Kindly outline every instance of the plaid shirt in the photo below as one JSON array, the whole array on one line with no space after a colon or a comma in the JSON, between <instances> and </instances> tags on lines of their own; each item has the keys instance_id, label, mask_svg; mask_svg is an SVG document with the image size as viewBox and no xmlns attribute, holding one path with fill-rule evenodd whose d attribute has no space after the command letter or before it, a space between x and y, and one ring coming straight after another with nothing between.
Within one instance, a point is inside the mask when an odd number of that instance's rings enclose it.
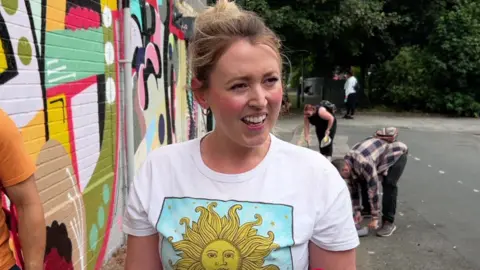
<instances>
[{"instance_id":1,"label":"plaid shirt","mask_svg":"<svg viewBox=\"0 0 480 270\"><path fill-rule=\"evenodd\" d=\"M397 142L389 143L381 139L375 138L368 138L354 146L345 156L345 160L351 168L352 177L346 181L350 189L354 213L361 210L359 191L359 179L363 179L367 182L369 199L371 207L371 213L373 218L378 218L381 206L379 200L378 187L379 183L388 172L388 170L403 154L408 153L408 148L403 142Z\"/></svg>"}]
</instances>

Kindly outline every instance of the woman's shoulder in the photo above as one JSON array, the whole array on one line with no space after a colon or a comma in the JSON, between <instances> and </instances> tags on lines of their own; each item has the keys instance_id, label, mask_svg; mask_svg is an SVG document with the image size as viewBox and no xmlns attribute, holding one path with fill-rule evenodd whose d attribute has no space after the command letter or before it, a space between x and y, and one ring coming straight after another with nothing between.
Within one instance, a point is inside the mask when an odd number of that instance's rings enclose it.
<instances>
[{"instance_id":1,"label":"woman's shoulder","mask_svg":"<svg viewBox=\"0 0 480 270\"><path fill-rule=\"evenodd\" d=\"M317 151L313 150L312 149L281 140L277 138L278 144L278 158L281 158L298 166L315 166L315 167L330 163L326 158Z\"/></svg>"},{"instance_id":2,"label":"woman's shoulder","mask_svg":"<svg viewBox=\"0 0 480 270\"><path fill-rule=\"evenodd\" d=\"M333 180L333 182L337 182L337 180L341 179L337 170L329 160L317 151L290 143L278 139L279 143L279 150L276 158L277 162L283 165L288 166L293 169L301 171L309 171L312 177L322 179L322 182Z\"/></svg>"},{"instance_id":3,"label":"woman's shoulder","mask_svg":"<svg viewBox=\"0 0 480 270\"><path fill-rule=\"evenodd\" d=\"M173 161L180 159L183 159L191 155L196 149L196 147L199 143L198 138L197 139L187 140L189 141L180 142L162 146L155 149L150 152L147 156L145 161L157 163L164 163L166 160Z\"/></svg>"}]
</instances>

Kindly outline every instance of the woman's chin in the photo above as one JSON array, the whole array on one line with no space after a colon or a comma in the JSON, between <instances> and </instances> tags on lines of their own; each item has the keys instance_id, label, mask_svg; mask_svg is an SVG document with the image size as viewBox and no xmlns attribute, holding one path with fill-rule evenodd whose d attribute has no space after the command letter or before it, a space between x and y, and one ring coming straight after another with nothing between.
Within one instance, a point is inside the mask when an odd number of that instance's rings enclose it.
<instances>
[{"instance_id":1,"label":"woman's chin","mask_svg":"<svg viewBox=\"0 0 480 270\"><path fill-rule=\"evenodd\" d=\"M270 133L266 131L261 133L253 135L251 134L247 134L243 136L242 137L241 139L242 143L240 143L246 147L252 148L264 146L264 145L269 139Z\"/></svg>"}]
</instances>

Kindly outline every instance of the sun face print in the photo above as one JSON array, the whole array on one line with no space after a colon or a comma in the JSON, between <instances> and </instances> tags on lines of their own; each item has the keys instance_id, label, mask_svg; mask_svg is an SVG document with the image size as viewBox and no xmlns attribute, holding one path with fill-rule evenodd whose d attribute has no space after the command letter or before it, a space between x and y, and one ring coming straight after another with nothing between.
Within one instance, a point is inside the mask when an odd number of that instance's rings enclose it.
<instances>
[{"instance_id":1,"label":"sun face print","mask_svg":"<svg viewBox=\"0 0 480 270\"><path fill-rule=\"evenodd\" d=\"M274 243L274 233L269 231L266 236L259 235L257 229L254 228L262 225L263 221L261 215L257 214L254 217L254 221L247 222L241 225L238 211L242 209L241 204L235 204L229 208L227 215L222 217L214 210L218 203L212 202L207 207L199 206L195 208L195 211L201 213L197 222L190 222L190 219L185 217L180 220L180 224L186 227L183 235L183 239L174 243L172 237L167 238L180 258L175 263L169 262L170 266L174 269L179 270L185 270L189 269L198 270L255 270L259 269L264 270L279 270L279 266L269 265L264 266L265 258L273 251L280 247Z\"/></svg>"},{"instance_id":2,"label":"sun face print","mask_svg":"<svg viewBox=\"0 0 480 270\"><path fill-rule=\"evenodd\" d=\"M238 269L241 264L241 254L239 250L234 246L230 243L224 240L216 240L205 247L202 253L201 257L201 261L203 266L208 269Z\"/></svg>"}]
</instances>

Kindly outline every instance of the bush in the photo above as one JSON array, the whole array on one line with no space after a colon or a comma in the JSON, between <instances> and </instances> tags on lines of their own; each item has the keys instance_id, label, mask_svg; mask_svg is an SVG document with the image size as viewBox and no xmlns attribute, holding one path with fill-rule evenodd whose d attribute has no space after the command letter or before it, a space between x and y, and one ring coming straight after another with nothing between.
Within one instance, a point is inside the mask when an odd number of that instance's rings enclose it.
<instances>
[{"instance_id":1,"label":"bush","mask_svg":"<svg viewBox=\"0 0 480 270\"><path fill-rule=\"evenodd\" d=\"M377 97L372 100L377 104L382 104L406 111L413 110L419 110L428 112L432 112L454 114L460 116L469 116L478 117L480 113L480 103L475 100L475 92L472 87L467 85L468 89L456 87L455 90L449 89L448 85L444 84L447 75L449 74L447 66L440 61L427 50L416 47L403 47L393 60L386 62L377 69L373 75L372 83L373 87L371 96Z\"/></svg>"},{"instance_id":2,"label":"bush","mask_svg":"<svg viewBox=\"0 0 480 270\"><path fill-rule=\"evenodd\" d=\"M444 97L445 103L445 111L454 113L459 116L475 117L478 118L480 113L480 103L475 101L471 95L456 92L448 94Z\"/></svg>"},{"instance_id":3,"label":"bush","mask_svg":"<svg viewBox=\"0 0 480 270\"><path fill-rule=\"evenodd\" d=\"M373 75L372 84L372 96L382 95L380 101L404 110L434 110L439 101L435 99L435 91L431 85L432 77L432 59L428 53L417 47L404 47L393 60L385 62Z\"/></svg>"}]
</instances>

